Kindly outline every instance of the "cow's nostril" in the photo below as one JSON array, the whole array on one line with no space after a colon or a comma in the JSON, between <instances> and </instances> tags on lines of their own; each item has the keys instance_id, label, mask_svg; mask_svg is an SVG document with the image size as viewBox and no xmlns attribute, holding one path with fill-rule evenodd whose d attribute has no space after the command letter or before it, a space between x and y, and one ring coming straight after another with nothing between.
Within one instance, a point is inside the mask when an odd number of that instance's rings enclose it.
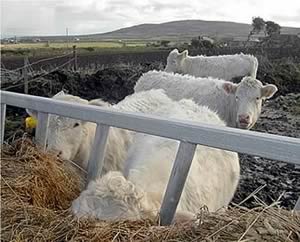
<instances>
[{"instance_id":1,"label":"cow's nostril","mask_svg":"<svg viewBox=\"0 0 300 242\"><path fill-rule=\"evenodd\" d=\"M62 151L59 151L57 155L57 157L61 157L62 153Z\"/></svg>"},{"instance_id":2,"label":"cow's nostril","mask_svg":"<svg viewBox=\"0 0 300 242\"><path fill-rule=\"evenodd\" d=\"M240 115L239 117L239 121L244 122L248 122L250 120L250 116L248 115Z\"/></svg>"}]
</instances>

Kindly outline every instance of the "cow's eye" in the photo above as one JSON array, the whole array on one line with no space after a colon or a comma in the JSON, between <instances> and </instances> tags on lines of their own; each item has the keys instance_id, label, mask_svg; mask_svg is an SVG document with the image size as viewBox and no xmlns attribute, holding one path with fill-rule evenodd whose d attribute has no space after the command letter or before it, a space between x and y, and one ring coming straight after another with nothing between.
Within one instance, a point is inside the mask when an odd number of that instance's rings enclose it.
<instances>
[{"instance_id":1,"label":"cow's eye","mask_svg":"<svg viewBox=\"0 0 300 242\"><path fill-rule=\"evenodd\" d=\"M75 123L73 127L74 128L79 126L79 123Z\"/></svg>"}]
</instances>

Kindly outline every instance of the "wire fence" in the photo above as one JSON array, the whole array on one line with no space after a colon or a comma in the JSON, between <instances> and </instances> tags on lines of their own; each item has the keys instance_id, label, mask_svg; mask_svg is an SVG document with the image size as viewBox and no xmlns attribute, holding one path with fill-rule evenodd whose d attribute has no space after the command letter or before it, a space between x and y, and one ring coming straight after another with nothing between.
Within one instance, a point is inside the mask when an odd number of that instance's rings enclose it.
<instances>
[{"instance_id":1,"label":"wire fence","mask_svg":"<svg viewBox=\"0 0 300 242\"><path fill-rule=\"evenodd\" d=\"M68 65L70 66L73 62L73 69L77 70L78 66L76 48L74 45L73 51L62 55L41 59L34 62L30 63L29 59L26 55L24 58L24 65L15 69L10 70L5 67L4 63L1 62L1 66L0 77L1 78L0 82L1 88L4 84L6 87L0 89L4 90L9 90L16 87L24 86L24 93L28 93L28 84L38 80L51 73L67 66ZM41 67L38 74L36 70L32 67L42 63L48 63L49 66L50 61L67 58L69 55L73 57L61 64L52 68L48 71L44 71ZM39 73L43 72L43 74Z\"/></svg>"},{"instance_id":2,"label":"wire fence","mask_svg":"<svg viewBox=\"0 0 300 242\"><path fill-rule=\"evenodd\" d=\"M11 73L19 71L24 69L25 68L30 68L28 67L32 68L32 66L39 64L43 62L49 61L62 58L72 55L73 55L73 52L68 53L63 55L47 58L33 62L34 63L29 63L21 67L11 70L5 69L6 72Z\"/></svg>"},{"instance_id":3,"label":"wire fence","mask_svg":"<svg viewBox=\"0 0 300 242\"><path fill-rule=\"evenodd\" d=\"M32 82L36 81L41 78L48 75L48 74L52 74L51 73L60 69L73 62L74 62L74 58L73 58L61 65L56 67L50 71L46 72L43 74L28 80L27 83L28 84ZM19 83L15 85L11 85L7 87L2 89L3 90L10 90L10 89L24 85L23 81L22 83Z\"/></svg>"}]
</instances>

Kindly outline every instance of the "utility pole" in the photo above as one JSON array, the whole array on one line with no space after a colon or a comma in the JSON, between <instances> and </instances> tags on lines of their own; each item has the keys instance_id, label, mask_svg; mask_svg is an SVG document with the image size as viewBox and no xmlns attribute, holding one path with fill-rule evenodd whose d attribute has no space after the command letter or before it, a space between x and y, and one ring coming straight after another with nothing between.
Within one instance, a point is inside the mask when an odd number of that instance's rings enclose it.
<instances>
[{"instance_id":1,"label":"utility pole","mask_svg":"<svg viewBox=\"0 0 300 242\"><path fill-rule=\"evenodd\" d=\"M29 62L28 61L28 56L25 56L24 59L23 75L24 83L24 93L27 94L28 94L28 73L27 66Z\"/></svg>"},{"instance_id":2,"label":"utility pole","mask_svg":"<svg viewBox=\"0 0 300 242\"><path fill-rule=\"evenodd\" d=\"M69 38L68 35L69 37L68 28L67 26L66 31L67 45L67 50L69 47L68 46L69 42Z\"/></svg>"},{"instance_id":3,"label":"utility pole","mask_svg":"<svg viewBox=\"0 0 300 242\"><path fill-rule=\"evenodd\" d=\"M73 51L74 65L74 70L77 71L78 69L77 54L76 45L73 45Z\"/></svg>"}]
</instances>

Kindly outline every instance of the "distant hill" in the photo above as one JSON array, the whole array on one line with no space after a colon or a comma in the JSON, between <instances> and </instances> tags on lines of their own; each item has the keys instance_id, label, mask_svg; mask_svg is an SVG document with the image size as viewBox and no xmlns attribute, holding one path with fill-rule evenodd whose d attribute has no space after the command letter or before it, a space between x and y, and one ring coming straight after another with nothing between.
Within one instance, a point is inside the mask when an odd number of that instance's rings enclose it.
<instances>
[{"instance_id":1,"label":"distant hill","mask_svg":"<svg viewBox=\"0 0 300 242\"><path fill-rule=\"evenodd\" d=\"M110 32L100 34L80 35L76 35L82 40L104 40L113 39L111 40L126 39L151 40L157 40L166 39L170 40L174 39L179 40L189 40L194 37L201 35L206 35L206 36L222 38L227 37L231 37L243 39L246 39L252 27L248 24L238 23L234 22L218 21L190 20L184 20L180 21L176 21L157 24L143 24L117 30ZM66 41L66 36L36 36L33 38L39 38L44 41L50 40L51 41ZM283 34L300 34L300 28L290 27L282 27L281 32ZM27 36L21 39L32 39L32 37ZM75 36L69 36L70 38Z\"/></svg>"},{"instance_id":2,"label":"distant hill","mask_svg":"<svg viewBox=\"0 0 300 242\"><path fill-rule=\"evenodd\" d=\"M233 22L217 21L191 20L185 20L181 21L177 21L169 22L158 24L143 24L121 29L114 31L106 33L100 34L96 34L85 36L100 39L161 39L165 38L170 39L189 39L196 36L202 35L206 35L214 37L234 37L247 38L251 28L250 24L237 23ZM282 27L281 33L286 34L296 34L300 33L300 28L286 27Z\"/></svg>"}]
</instances>

